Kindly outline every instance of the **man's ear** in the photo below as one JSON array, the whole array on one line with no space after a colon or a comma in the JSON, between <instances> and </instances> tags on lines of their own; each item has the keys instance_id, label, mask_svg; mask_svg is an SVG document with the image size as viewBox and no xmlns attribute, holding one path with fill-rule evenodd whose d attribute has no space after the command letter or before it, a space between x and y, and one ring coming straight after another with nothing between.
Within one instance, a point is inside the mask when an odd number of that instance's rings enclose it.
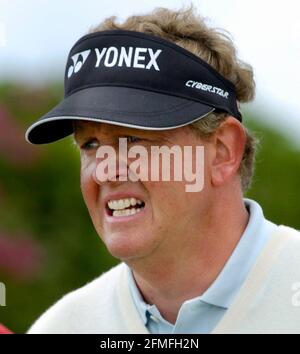
<instances>
[{"instance_id":1,"label":"man's ear","mask_svg":"<svg viewBox=\"0 0 300 354\"><path fill-rule=\"evenodd\" d=\"M211 168L211 181L213 186L220 186L233 179L237 174L243 155L246 142L246 134L243 125L235 118L230 116L221 124L214 134L212 143L213 145L213 156Z\"/></svg>"}]
</instances>

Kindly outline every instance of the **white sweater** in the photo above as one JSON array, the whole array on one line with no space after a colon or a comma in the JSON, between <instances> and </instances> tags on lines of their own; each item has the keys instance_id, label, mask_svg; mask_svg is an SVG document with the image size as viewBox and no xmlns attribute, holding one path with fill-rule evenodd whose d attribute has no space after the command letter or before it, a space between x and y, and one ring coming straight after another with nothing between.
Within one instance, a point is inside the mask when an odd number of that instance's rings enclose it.
<instances>
[{"instance_id":1,"label":"white sweater","mask_svg":"<svg viewBox=\"0 0 300 354\"><path fill-rule=\"evenodd\" d=\"M280 226L263 250L233 303L212 333L300 333L300 293L296 293L297 286L300 282L300 232L285 226ZM125 264L121 263L85 286L66 295L43 314L29 329L28 334L47 333L90 333L99 334L122 333L139 333L150 334L144 325L131 296L128 284L128 275Z\"/></svg>"}]
</instances>

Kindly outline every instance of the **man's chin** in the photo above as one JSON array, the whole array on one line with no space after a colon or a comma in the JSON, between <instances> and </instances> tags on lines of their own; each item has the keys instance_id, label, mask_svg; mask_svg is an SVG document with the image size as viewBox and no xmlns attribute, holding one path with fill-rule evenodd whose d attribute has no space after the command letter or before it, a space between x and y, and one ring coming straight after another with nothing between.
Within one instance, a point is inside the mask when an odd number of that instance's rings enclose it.
<instances>
[{"instance_id":1,"label":"man's chin","mask_svg":"<svg viewBox=\"0 0 300 354\"><path fill-rule=\"evenodd\" d=\"M109 253L114 257L122 261L130 260L136 258L141 258L150 253L151 251L151 242L146 243L145 235L140 234L136 234L130 233L130 235L126 233L122 232L116 232L105 236L103 240Z\"/></svg>"}]
</instances>

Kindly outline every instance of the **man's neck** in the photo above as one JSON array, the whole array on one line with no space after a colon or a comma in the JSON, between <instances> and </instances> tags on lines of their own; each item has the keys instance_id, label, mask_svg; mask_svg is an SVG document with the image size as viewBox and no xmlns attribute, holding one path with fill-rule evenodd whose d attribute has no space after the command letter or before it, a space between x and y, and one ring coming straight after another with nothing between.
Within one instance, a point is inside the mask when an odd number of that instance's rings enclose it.
<instances>
[{"instance_id":1,"label":"man's neck","mask_svg":"<svg viewBox=\"0 0 300 354\"><path fill-rule=\"evenodd\" d=\"M169 250L160 261L150 262L144 260L136 263L128 264L131 268L139 290L145 301L150 304L155 304L164 318L171 323L175 323L180 308L184 301L199 296L205 292L219 275L239 241L247 225L249 219L249 215L242 199L240 203L231 208L227 204L226 210L213 210L214 216L219 215L213 220L219 220L211 225L201 229L203 235L199 235L199 228L189 230L189 237L185 234L185 246L181 248L175 257L175 251Z\"/></svg>"}]
</instances>

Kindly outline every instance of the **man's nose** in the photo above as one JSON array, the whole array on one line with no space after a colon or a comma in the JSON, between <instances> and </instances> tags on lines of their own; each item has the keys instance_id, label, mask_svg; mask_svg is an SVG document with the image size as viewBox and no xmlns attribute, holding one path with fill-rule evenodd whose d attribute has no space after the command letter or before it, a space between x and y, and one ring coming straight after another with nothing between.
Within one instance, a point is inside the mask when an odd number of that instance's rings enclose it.
<instances>
[{"instance_id":1,"label":"man's nose","mask_svg":"<svg viewBox=\"0 0 300 354\"><path fill-rule=\"evenodd\" d=\"M95 166L92 173L94 181L98 184L128 181L128 166L127 161L117 155L114 157L106 158L96 158Z\"/></svg>"}]
</instances>

